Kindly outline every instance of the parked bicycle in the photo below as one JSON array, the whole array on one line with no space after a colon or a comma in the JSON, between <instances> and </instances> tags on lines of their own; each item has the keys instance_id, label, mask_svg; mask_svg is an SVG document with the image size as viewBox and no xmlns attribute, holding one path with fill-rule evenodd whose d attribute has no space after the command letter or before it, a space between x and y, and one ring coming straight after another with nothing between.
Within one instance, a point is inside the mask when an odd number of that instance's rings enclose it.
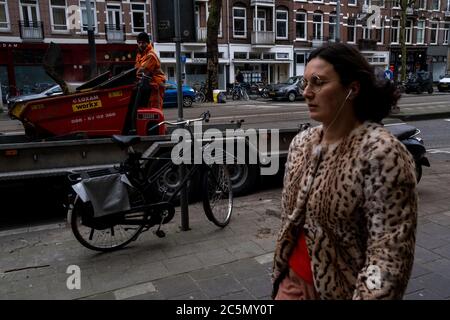
<instances>
[{"instance_id":1,"label":"parked bicycle","mask_svg":"<svg viewBox=\"0 0 450 320\"><path fill-rule=\"evenodd\" d=\"M195 94L194 101L198 103L204 103L206 100L206 86L204 82L203 81L200 85L198 84L194 85Z\"/></svg>"},{"instance_id":2,"label":"parked bicycle","mask_svg":"<svg viewBox=\"0 0 450 320\"><path fill-rule=\"evenodd\" d=\"M249 100L249 96L247 91L244 87L244 85L239 83L235 83L232 90L232 99L235 100Z\"/></svg>"},{"instance_id":3,"label":"parked bicycle","mask_svg":"<svg viewBox=\"0 0 450 320\"><path fill-rule=\"evenodd\" d=\"M152 192L152 187L156 186L162 175L175 171L179 168L169 159L161 166L155 168L154 164L160 157L143 157L142 153L134 150L133 146L140 142L140 136L120 136L116 135L111 138L121 149L127 149L127 158L119 165L112 168L97 170L91 170L70 174L69 179L73 184L73 188L76 192L72 197L68 212L68 220L75 238L85 247L94 250L107 252L121 248L138 238L141 233L157 225L155 233L157 237L164 237L165 233L161 229L162 225L171 221L175 213L176 198L182 188L198 174L200 178L203 209L206 216L210 221L219 227L225 227L230 221L233 208L233 196L228 166L224 164L207 164L203 158L201 164L194 164L188 167L186 176L177 183L176 189L161 198L161 193ZM184 126L190 133L191 151L195 146L193 133L190 126L193 122L200 121L208 122L210 116L209 112L204 112L200 118L176 122L165 121L156 125ZM207 142L199 146L204 150L209 147L211 143ZM192 151L192 161L194 156Z\"/></svg>"}]
</instances>

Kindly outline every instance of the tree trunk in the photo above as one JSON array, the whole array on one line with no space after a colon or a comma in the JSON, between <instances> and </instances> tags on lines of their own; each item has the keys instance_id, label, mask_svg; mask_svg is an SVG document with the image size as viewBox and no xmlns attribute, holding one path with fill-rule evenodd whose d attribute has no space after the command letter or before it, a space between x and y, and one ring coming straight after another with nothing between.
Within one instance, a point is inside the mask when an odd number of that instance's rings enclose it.
<instances>
[{"instance_id":1,"label":"tree trunk","mask_svg":"<svg viewBox=\"0 0 450 320\"><path fill-rule=\"evenodd\" d=\"M222 0L210 0L209 3L210 6L209 11L209 15L207 23L207 68L206 91L206 101L213 101L213 90L218 88L219 61L218 42L218 35L220 23L220 14L222 6Z\"/></svg>"}]
</instances>

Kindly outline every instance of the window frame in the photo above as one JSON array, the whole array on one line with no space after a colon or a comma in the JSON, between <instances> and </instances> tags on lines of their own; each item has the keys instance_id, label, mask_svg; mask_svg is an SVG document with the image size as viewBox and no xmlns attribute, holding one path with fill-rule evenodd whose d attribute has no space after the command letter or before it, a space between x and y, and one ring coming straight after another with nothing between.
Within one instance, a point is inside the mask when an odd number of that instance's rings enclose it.
<instances>
[{"instance_id":1,"label":"window frame","mask_svg":"<svg viewBox=\"0 0 450 320\"><path fill-rule=\"evenodd\" d=\"M391 21L391 30L390 37L391 43L395 44L399 44L400 38L400 19L398 18L392 18ZM397 26L394 29L393 24L394 21L398 23ZM395 30L396 35L396 39L393 39L394 32Z\"/></svg>"},{"instance_id":2,"label":"window frame","mask_svg":"<svg viewBox=\"0 0 450 320\"><path fill-rule=\"evenodd\" d=\"M247 9L246 7L234 6L232 8L232 13L233 13L232 17L233 21L233 38L239 38L243 39L247 38ZM236 34L235 24L236 20L243 20L244 22L244 26L242 31L245 32L243 33L245 34L241 35ZM242 17L238 16L235 16L235 12L236 10L240 10L244 12L244 16Z\"/></svg>"},{"instance_id":3,"label":"window frame","mask_svg":"<svg viewBox=\"0 0 450 320\"><path fill-rule=\"evenodd\" d=\"M137 35L141 32L147 32L147 10L146 3L138 2L132 2L130 0L131 25L131 32L133 35ZM140 28L138 29L143 28L143 30L134 31L136 30L134 18L133 13L143 13L144 21L144 26L142 27L137 27ZM144 9L138 9L140 10L133 9L133 5L142 5Z\"/></svg>"},{"instance_id":4,"label":"window frame","mask_svg":"<svg viewBox=\"0 0 450 320\"><path fill-rule=\"evenodd\" d=\"M64 0L64 7L65 25L66 29L55 29L55 25L56 25L54 20L53 9L56 8L62 9L63 7L60 5L52 5L52 0L49 0L50 22L51 20L51 29L53 33L66 33L70 32L69 28L67 24L68 19L67 12L67 0Z\"/></svg>"},{"instance_id":5,"label":"window frame","mask_svg":"<svg viewBox=\"0 0 450 320\"><path fill-rule=\"evenodd\" d=\"M426 24L426 20L424 19L418 19L417 22L416 40L416 44L424 44L425 42L425 36ZM419 23L423 23L422 27L419 27ZM419 37L419 32L421 32L421 37Z\"/></svg>"},{"instance_id":6,"label":"window frame","mask_svg":"<svg viewBox=\"0 0 450 320\"><path fill-rule=\"evenodd\" d=\"M347 19L347 42L352 44L356 43L356 19L352 18L348 18L350 19ZM349 38L349 33L351 29L353 32L353 38L351 41ZM351 26L349 23L350 20L354 22L353 23Z\"/></svg>"},{"instance_id":7,"label":"window frame","mask_svg":"<svg viewBox=\"0 0 450 320\"><path fill-rule=\"evenodd\" d=\"M6 0L0 0L0 5L3 5L5 12L5 17L6 21L2 22L0 22L6 24L6 27L0 27L0 31L10 31L11 29L11 25L10 21L9 12L8 1Z\"/></svg>"},{"instance_id":8,"label":"window frame","mask_svg":"<svg viewBox=\"0 0 450 320\"><path fill-rule=\"evenodd\" d=\"M432 45L436 45L438 44L439 28L439 22L437 21L430 21L430 39L429 44ZM434 31L435 31L435 35L434 39L435 41L434 42L432 38L433 32ZM433 28L433 25L436 25L436 28Z\"/></svg>"},{"instance_id":9,"label":"window frame","mask_svg":"<svg viewBox=\"0 0 450 320\"><path fill-rule=\"evenodd\" d=\"M87 21L86 22L86 28L84 25L83 16L83 7L87 14L86 3L86 1L88 1L93 2L93 6L92 9L94 13L94 23L93 21L94 29L94 33L97 34L98 34L99 30L98 26L97 13L96 1L95 0L79 0L80 18L80 29L82 34L87 34L88 31L87 26ZM81 3L84 2L86 6L82 7ZM86 20L87 18L87 16L86 15Z\"/></svg>"},{"instance_id":10,"label":"window frame","mask_svg":"<svg viewBox=\"0 0 450 320\"><path fill-rule=\"evenodd\" d=\"M324 39L323 32L323 13L314 12L312 18L313 26L312 39L315 40L322 40ZM318 39L316 36L317 28L318 24L320 28L320 36ZM314 18L320 16L320 22L318 22L314 21Z\"/></svg>"},{"instance_id":11,"label":"window frame","mask_svg":"<svg viewBox=\"0 0 450 320\"><path fill-rule=\"evenodd\" d=\"M285 40L287 40L289 35L289 27L288 23L289 19L289 14L287 10L281 9L279 9L275 11L276 17L276 39ZM285 30L285 36L279 36L278 31L278 23L280 22L284 22ZM283 13L285 14L285 18L283 19L278 19L278 13Z\"/></svg>"},{"instance_id":12,"label":"window frame","mask_svg":"<svg viewBox=\"0 0 450 320\"><path fill-rule=\"evenodd\" d=\"M296 29L295 30L295 38L296 40L305 41L307 40L308 33L307 12L301 11L296 11L295 22ZM299 38L297 33L299 25L303 25L304 29L304 36L303 38ZM302 15L304 18L304 20L297 20L298 16L298 15Z\"/></svg>"}]
</instances>

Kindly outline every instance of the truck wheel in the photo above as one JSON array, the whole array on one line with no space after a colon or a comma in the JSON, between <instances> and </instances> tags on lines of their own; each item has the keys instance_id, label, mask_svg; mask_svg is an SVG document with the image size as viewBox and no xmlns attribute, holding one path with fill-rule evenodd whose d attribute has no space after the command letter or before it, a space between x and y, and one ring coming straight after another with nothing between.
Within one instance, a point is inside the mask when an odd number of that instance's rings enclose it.
<instances>
[{"instance_id":1,"label":"truck wheel","mask_svg":"<svg viewBox=\"0 0 450 320\"><path fill-rule=\"evenodd\" d=\"M183 99L183 106L186 107L192 107L193 99L189 96L184 96Z\"/></svg>"},{"instance_id":2,"label":"truck wheel","mask_svg":"<svg viewBox=\"0 0 450 320\"><path fill-rule=\"evenodd\" d=\"M247 194L253 190L259 180L260 174L259 166L257 165L236 164L234 165L230 165L228 166L233 193L236 196L244 195Z\"/></svg>"},{"instance_id":3,"label":"truck wheel","mask_svg":"<svg viewBox=\"0 0 450 320\"><path fill-rule=\"evenodd\" d=\"M295 92L289 92L288 97L289 102L294 102L296 100L296 96Z\"/></svg>"},{"instance_id":4,"label":"truck wheel","mask_svg":"<svg viewBox=\"0 0 450 320\"><path fill-rule=\"evenodd\" d=\"M171 159L171 152L165 152L158 155L158 159L150 160L147 169L147 178L150 184L148 190L149 191L148 196L152 199L159 201L167 201L174 193L176 189L180 184L179 166L174 164ZM192 180L187 182L188 190L188 197L191 199L194 194L196 187L191 185L199 182ZM179 203L180 194L179 192L175 199L174 203Z\"/></svg>"}]
</instances>

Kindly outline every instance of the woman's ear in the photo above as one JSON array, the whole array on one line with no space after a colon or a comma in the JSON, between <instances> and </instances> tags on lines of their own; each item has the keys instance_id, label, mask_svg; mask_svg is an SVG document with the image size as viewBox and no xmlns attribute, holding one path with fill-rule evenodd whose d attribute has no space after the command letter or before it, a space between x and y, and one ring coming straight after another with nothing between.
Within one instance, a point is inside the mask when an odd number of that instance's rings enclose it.
<instances>
[{"instance_id":1,"label":"woman's ear","mask_svg":"<svg viewBox=\"0 0 450 320\"><path fill-rule=\"evenodd\" d=\"M360 89L360 83L358 81L354 81L347 87L349 88L349 92L352 92L349 95L349 99L353 99L357 97L359 93Z\"/></svg>"}]
</instances>

